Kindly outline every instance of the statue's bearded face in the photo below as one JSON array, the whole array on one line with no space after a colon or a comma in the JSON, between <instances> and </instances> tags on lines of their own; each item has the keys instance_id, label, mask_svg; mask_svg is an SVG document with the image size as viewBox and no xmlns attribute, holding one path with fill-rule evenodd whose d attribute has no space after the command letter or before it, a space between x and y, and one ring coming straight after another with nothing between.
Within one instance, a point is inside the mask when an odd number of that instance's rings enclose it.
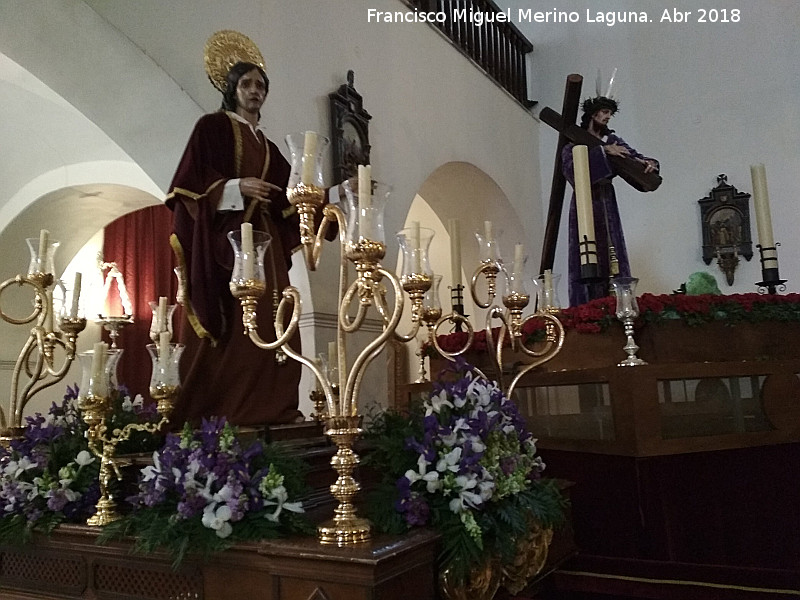
<instances>
[{"instance_id":1,"label":"statue's bearded face","mask_svg":"<svg viewBox=\"0 0 800 600\"><path fill-rule=\"evenodd\" d=\"M611 110L605 108L597 111L592 117L593 124L596 129L603 129L607 127L610 120L613 114Z\"/></svg>"}]
</instances>

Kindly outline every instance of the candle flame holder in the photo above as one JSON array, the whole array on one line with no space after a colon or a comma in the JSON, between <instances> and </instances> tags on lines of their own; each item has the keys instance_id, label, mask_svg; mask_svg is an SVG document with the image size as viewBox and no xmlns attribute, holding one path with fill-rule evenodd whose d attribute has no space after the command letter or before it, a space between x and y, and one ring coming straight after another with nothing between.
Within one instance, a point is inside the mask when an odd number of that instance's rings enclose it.
<instances>
[{"instance_id":1,"label":"candle flame holder","mask_svg":"<svg viewBox=\"0 0 800 600\"><path fill-rule=\"evenodd\" d=\"M777 254L777 247L781 245L779 242L775 242L775 246L771 247L763 247L759 244L757 244L761 266L762 277L762 281L756 283L759 294L775 294L779 291L782 292L786 290L785 284L788 280L780 278Z\"/></svg>"},{"instance_id":2,"label":"candle flame holder","mask_svg":"<svg viewBox=\"0 0 800 600\"><path fill-rule=\"evenodd\" d=\"M639 349L634 340L634 321L639 313L638 306L635 295L635 291L638 279L634 277L618 277L611 280L611 285L617 299L616 314L617 318L623 322L625 335L627 340L624 349L628 355L618 366L639 366L648 363L635 355Z\"/></svg>"}]
</instances>

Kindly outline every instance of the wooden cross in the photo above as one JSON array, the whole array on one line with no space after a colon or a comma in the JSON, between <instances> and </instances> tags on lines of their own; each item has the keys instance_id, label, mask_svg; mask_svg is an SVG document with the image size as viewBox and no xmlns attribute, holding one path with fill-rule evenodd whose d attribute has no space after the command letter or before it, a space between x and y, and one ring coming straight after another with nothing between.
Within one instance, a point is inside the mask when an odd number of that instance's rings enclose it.
<instances>
[{"instance_id":1,"label":"wooden cross","mask_svg":"<svg viewBox=\"0 0 800 600\"><path fill-rule=\"evenodd\" d=\"M579 105L582 77L577 74L572 74L567 77L567 81L562 111L563 117L548 107L543 108L539 115L540 120L558 131L559 137L556 153L550 199L541 259L540 272L553 268L557 238L563 206L566 183L562 168L562 150L567 143L586 145L591 148L602 144L600 139L575 124ZM660 186L662 179L656 172L645 173L646 165L634 158L606 155L609 161L617 174L636 189L644 192L653 191Z\"/></svg>"}]
</instances>

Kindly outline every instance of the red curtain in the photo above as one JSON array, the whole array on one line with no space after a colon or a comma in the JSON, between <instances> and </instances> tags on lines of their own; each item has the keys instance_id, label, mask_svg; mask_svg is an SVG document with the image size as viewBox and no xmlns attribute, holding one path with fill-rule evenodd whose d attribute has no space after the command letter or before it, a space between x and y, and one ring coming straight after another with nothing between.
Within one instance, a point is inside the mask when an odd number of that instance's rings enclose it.
<instances>
[{"instance_id":1,"label":"red curtain","mask_svg":"<svg viewBox=\"0 0 800 600\"><path fill-rule=\"evenodd\" d=\"M161 296L166 296L169 304L174 304L177 290L177 280L173 272L175 260L168 241L172 230L172 213L164 204L147 207L125 215L108 225L105 230L103 250L103 259L107 262L115 262L123 276L125 284L133 306L134 323L123 328L118 339L118 346L124 350L118 369L118 381L127 386L132 394L141 393L147 400L151 368L151 362L145 346L150 343L149 332L152 312L148 302L157 300ZM178 320L180 316L177 311L173 318L174 342L178 332ZM104 332L104 338L109 341L108 335Z\"/></svg>"}]
</instances>

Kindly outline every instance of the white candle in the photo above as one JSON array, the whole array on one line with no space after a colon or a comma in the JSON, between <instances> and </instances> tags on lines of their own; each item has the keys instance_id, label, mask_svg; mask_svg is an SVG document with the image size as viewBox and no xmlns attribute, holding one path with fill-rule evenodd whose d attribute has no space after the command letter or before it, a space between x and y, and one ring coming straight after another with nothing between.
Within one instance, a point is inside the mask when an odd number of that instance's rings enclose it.
<instances>
[{"instance_id":1,"label":"white candle","mask_svg":"<svg viewBox=\"0 0 800 600\"><path fill-rule=\"evenodd\" d=\"M48 334L54 331L53 321L54 323L53 314L54 309L53 302L53 290L49 288L46 292L46 304L45 311L46 309L45 322L45 330Z\"/></svg>"},{"instance_id":2,"label":"white candle","mask_svg":"<svg viewBox=\"0 0 800 600\"><path fill-rule=\"evenodd\" d=\"M461 252L460 229L460 223L458 219L450 219L448 228L450 233L451 272L452 284L453 288L462 284L461 272Z\"/></svg>"},{"instance_id":3,"label":"white candle","mask_svg":"<svg viewBox=\"0 0 800 600\"><path fill-rule=\"evenodd\" d=\"M574 176L574 185L576 201L579 242L584 242L584 237L591 242L595 242L595 235L592 202L592 197L587 146L577 145L572 148ZM596 254L589 255L581 254L581 265L589 262L597 263Z\"/></svg>"},{"instance_id":4,"label":"white candle","mask_svg":"<svg viewBox=\"0 0 800 600\"><path fill-rule=\"evenodd\" d=\"M493 225L492 221L484 221L484 228L485 238L488 243L494 240L493 235Z\"/></svg>"},{"instance_id":5,"label":"white candle","mask_svg":"<svg viewBox=\"0 0 800 600\"><path fill-rule=\"evenodd\" d=\"M80 296L81 292L82 276L81 272L75 272L71 307L69 315L72 319L78 317Z\"/></svg>"},{"instance_id":6,"label":"white candle","mask_svg":"<svg viewBox=\"0 0 800 600\"><path fill-rule=\"evenodd\" d=\"M41 272L45 273L47 269L47 259L49 244L49 231L45 229L41 229L40 231L38 255L39 255L39 263Z\"/></svg>"},{"instance_id":7,"label":"white candle","mask_svg":"<svg viewBox=\"0 0 800 600\"><path fill-rule=\"evenodd\" d=\"M254 279L255 267L253 237L253 233L252 224L248 222L243 222L240 227L241 239L242 265L242 278L246 280Z\"/></svg>"},{"instance_id":8,"label":"white candle","mask_svg":"<svg viewBox=\"0 0 800 600\"><path fill-rule=\"evenodd\" d=\"M524 249L523 244L516 244L515 249L513 267L513 273L514 277L520 277L522 274L523 265Z\"/></svg>"},{"instance_id":9,"label":"white candle","mask_svg":"<svg viewBox=\"0 0 800 600\"><path fill-rule=\"evenodd\" d=\"M359 225L359 236L369 239L372 235L372 213L371 215L372 199L371 165L359 165L358 170Z\"/></svg>"},{"instance_id":10,"label":"white candle","mask_svg":"<svg viewBox=\"0 0 800 600\"><path fill-rule=\"evenodd\" d=\"M162 331L159 335L159 344L158 348L159 362L161 367L164 371L166 373L169 364L170 346L170 333L167 331Z\"/></svg>"},{"instance_id":11,"label":"white candle","mask_svg":"<svg viewBox=\"0 0 800 600\"><path fill-rule=\"evenodd\" d=\"M323 392L322 384L319 378L315 373L314 377L315 381L315 390L318 392ZM322 362L320 358L315 358L314 361L315 366L322 372Z\"/></svg>"},{"instance_id":12,"label":"white candle","mask_svg":"<svg viewBox=\"0 0 800 600\"><path fill-rule=\"evenodd\" d=\"M156 317L156 332L159 333L164 331L167 329L166 324L167 298L163 296L160 296L158 302Z\"/></svg>"},{"instance_id":13,"label":"white candle","mask_svg":"<svg viewBox=\"0 0 800 600\"><path fill-rule=\"evenodd\" d=\"M750 166L754 198L754 204L756 215L759 242L762 248L770 248L775 246L774 241L770 210L768 191L764 163Z\"/></svg>"},{"instance_id":14,"label":"white candle","mask_svg":"<svg viewBox=\"0 0 800 600\"><path fill-rule=\"evenodd\" d=\"M306 131L304 138L304 146L302 159L301 182L307 185L313 184L315 177L315 171L317 144L317 134L312 131Z\"/></svg>"},{"instance_id":15,"label":"white candle","mask_svg":"<svg viewBox=\"0 0 800 600\"><path fill-rule=\"evenodd\" d=\"M92 378L95 386L101 383L105 369L107 349L108 347L105 342L96 342L93 347L92 372ZM103 393L104 390L96 389L95 388L94 393Z\"/></svg>"},{"instance_id":16,"label":"white candle","mask_svg":"<svg viewBox=\"0 0 800 600\"><path fill-rule=\"evenodd\" d=\"M328 364L329 374L332 369L338 368L338 356L337 345L336 341L328 342Z\"/></svg>"},{"instance_id":17,"label":"white candle","mask_svg":"<svg viewBox=\"0 0 800 600\"><path fill-rule=\"evenodd\" d=\"M421 264L420 237L421 236L420 223L419 221L412 221L411 225L410 242L414 259L413 273L421 273L422 269Z\"/></svg>"}]
</instances>

